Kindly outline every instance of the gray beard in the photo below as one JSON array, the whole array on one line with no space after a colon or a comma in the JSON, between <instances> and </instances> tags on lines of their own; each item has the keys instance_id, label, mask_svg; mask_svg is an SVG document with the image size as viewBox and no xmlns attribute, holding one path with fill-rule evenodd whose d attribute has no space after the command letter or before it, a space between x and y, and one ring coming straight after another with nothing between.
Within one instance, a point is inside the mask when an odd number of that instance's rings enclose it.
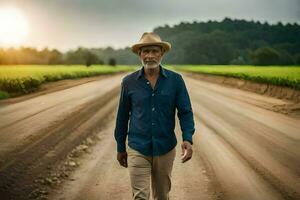
<instances>
[{"instance_id":1,"label":"gray beard","mask_svg":"<svg viewBox=\"0 0 300 200\"><path fill-rule=\"evenodd\" d=\"M142 61L143 66L148 69L153 69L157 68L160 64L160 62L158 63L155 62L154 64L154 62L152 63Z\"/></svg>"}]
</instances>

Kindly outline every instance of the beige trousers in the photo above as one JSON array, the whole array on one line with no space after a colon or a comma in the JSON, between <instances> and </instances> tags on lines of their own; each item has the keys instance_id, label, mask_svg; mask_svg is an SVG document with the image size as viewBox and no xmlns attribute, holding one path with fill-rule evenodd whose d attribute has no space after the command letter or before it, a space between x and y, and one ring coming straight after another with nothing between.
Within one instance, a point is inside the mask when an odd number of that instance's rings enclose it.
<instances>
[{"instance_id":1,"label":"beige trousers","mask_svg":"<svg viewBox=\"0 0 300 200\"><path fill-rule=\"evenodd\" d=\"M145 156L137 151L128 146L127 154L128 152L128 166L131 184L132 192L132 200L150 200L150 177L151 181L152 195L154 200L169 200L169 193L171 189L171 175L173 164L176 154L176 148L174 148L166 154L159 156Z\"/></svg>"}]
</instances>

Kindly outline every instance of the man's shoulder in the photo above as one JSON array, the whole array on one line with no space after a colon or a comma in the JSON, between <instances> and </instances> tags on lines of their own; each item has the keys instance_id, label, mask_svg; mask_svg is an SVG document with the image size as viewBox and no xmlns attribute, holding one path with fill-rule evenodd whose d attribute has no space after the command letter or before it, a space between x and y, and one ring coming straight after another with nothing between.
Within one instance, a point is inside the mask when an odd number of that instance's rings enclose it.
<instances>
[{"instance_id":1,"label":"man's shoulder","mask_svg":"<svg viewBox=\"0 0 300 200\"><path fill-rule=\"evenodd\" d=\"M130 81L135 80L138 75L140 69L139 69L135 71L130 73L123 77L122 82L125 83Z\"/></svg>"},{"instance_id":2,"label":"man's shoulder","mask_svg":"<svg viewBox=\"0 0 300 200\"><path fill-rule=\"evenodd\" d=\"M168 77L171 76L169 77L177 79L182 77L180 73L179 75L179 73L174 71L170 69L168 69L164 67L163 68L165 72Z\"/></svg>"}]
</instances>

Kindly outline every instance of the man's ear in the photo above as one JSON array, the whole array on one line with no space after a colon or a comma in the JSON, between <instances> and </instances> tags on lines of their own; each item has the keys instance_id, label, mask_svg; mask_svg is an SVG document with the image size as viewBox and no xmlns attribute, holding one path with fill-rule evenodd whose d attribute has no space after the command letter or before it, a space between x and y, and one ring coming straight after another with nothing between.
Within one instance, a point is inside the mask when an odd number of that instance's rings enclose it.
<instances>
[{"instance_id":1,"label":"man's ear","mask_svg":"<svg viewBox=\"0 0 300 200\"><path fill-rule=\"evenodd\" d=\"M165 53L165 49L164 48L160 46L161 50L161 55L162 57Z\"/></svg>"}]
</instances>

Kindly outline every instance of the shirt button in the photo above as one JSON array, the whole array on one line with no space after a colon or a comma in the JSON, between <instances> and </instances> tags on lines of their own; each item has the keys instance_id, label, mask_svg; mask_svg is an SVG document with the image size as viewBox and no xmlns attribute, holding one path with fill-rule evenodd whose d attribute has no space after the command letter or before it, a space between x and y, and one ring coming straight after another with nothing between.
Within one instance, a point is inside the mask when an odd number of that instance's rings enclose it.
<instances>
[{"instance_id":1,"label":"shirt button","mask_svg":"<svg viewBox=\"0 0 300 200\"><path fill-rule=\"evenodd\" d=\"M153 96L156 94L152 93L152 97Z\"/></svg>"},{"instance_id":2,"label":"shirt button","mask_svg":"<svg viewBox=\"0 0 300 200\"><path fill-rule=\"evenodd\" d=\"M147 84L150 84L149 80L148 82L147 80Z\"/></svg>"},{"instance_id":3,"label":"shirt button","mask_svg":"<svg viewBox=\"0 0 300 200\"><path fill-rule=\"evenodd\" d=\"M154 125L154 123L151 124Z\"/></svg>"},{"instance_id":4,"label":"shirt button","mask_svg":"<svg viewBox=\"0 0 300 200\"><path fill-rule=\"evenodd\" d=\"M152 110L153 111L156 109L153 107Z\"/></svg>"}]
</instances>

